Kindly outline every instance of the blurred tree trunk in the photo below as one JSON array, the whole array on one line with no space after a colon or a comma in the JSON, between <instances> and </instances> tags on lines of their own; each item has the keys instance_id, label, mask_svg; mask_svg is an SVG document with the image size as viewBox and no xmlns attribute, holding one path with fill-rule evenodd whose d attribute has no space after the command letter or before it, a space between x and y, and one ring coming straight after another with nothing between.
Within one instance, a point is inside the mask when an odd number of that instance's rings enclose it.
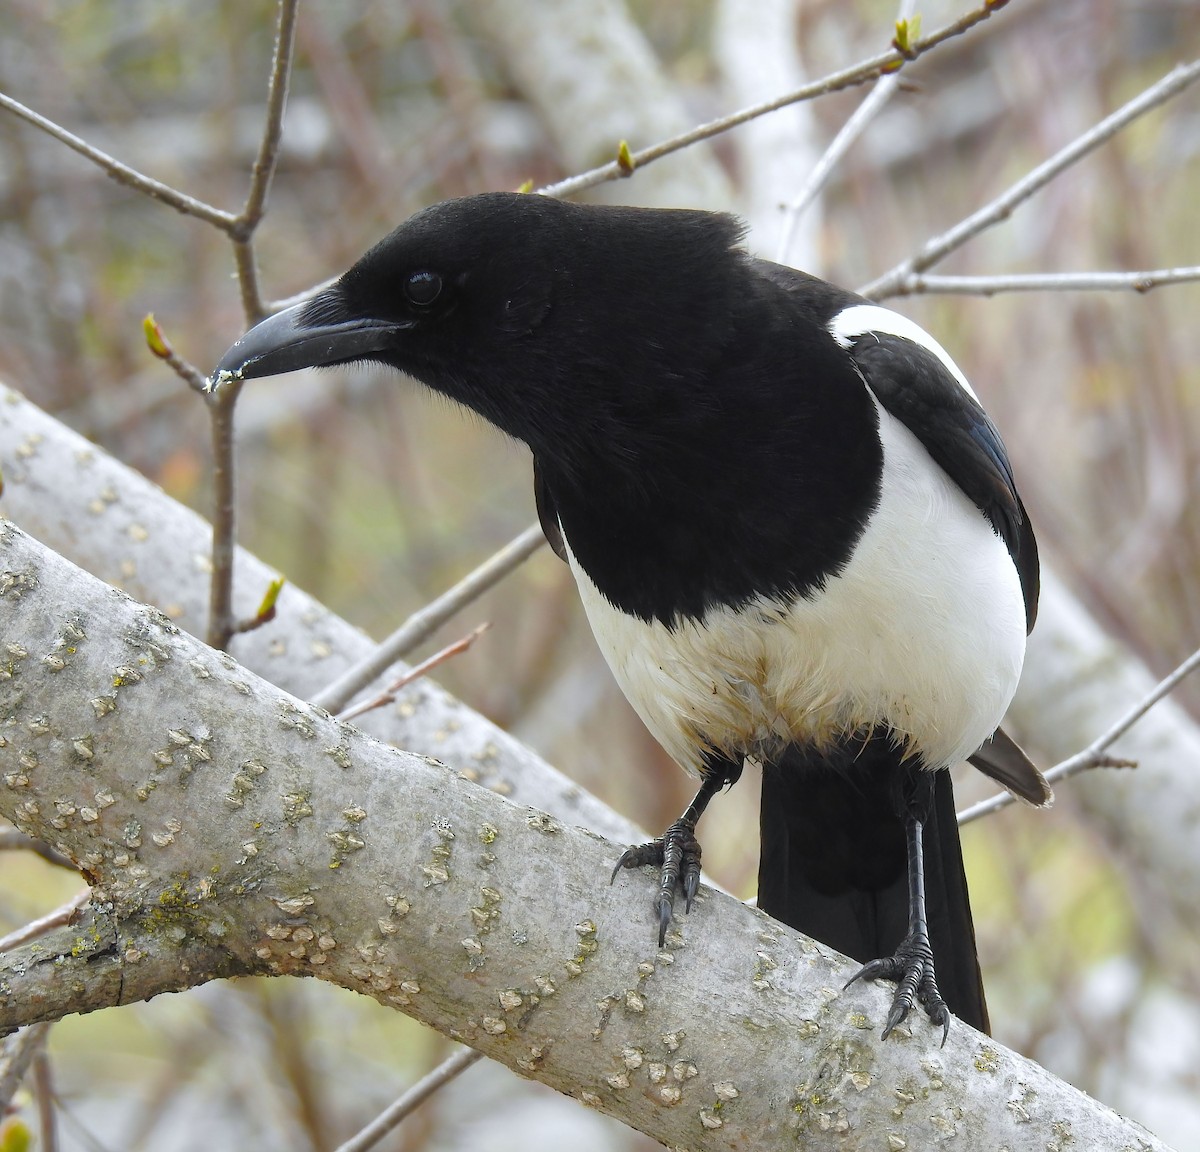
<instances>
[{"instance_id":1,"label":"blurred tree trunk","mask_svg":"<svg viewBox=\"0 0 1200 1152\"><path fill-rule=\"evenodd\" d=\"M568 0L550 5L530 6L526 0L495 0L470 7L470 15L506 66L516 84L545 122L568 172L582 171L615 160L621 140L634 150L689 130L698 121L694 109L689 109L621 0ZM717 210L734 206L734 194L729 181L708 144L697 145L640 171L636 181L606 184L590 193L596 199L663 207L691 207Z\"/></svg>"},{"instance_id":2,"label":"blurred tree trunk","mask_svg":"<svg viewBox=\"0 0 1200 1152\"><path fill-rule=\"evenodd\" d=\"M1112 755L1137 761L1137 769L1094 769L1058 786L1075 794L1124 867L1163 896L1182 923L1193 923L1200 896L1200 730L1184 710L1169 699L1158 704L1110 749ZM1120 643L1108 635L1053 572L1043 569L1042 606L1029 645L1023 677L1010 713L1024 739L1054 761L1064 759L1088 745L1149 693L1158 679Z\"/></svg>"}]
</instances>

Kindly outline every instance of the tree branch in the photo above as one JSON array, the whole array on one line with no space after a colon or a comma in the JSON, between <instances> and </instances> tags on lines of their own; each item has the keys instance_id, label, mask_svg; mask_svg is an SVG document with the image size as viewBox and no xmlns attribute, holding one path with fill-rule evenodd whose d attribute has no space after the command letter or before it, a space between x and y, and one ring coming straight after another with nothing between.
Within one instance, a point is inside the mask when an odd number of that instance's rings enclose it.
<instances>
[{"instance_id":1,"label":"tree branch","mask_svg":"<svg viewBox=\"0 0 1200 1152\"><path fill-rule=\"evenodd\" d=\"M376 696L337 713L338 719L349 722L373 710L395 702L400 691L444 663L449 659L467 650L481 634L491 626L486 622L404 672Z\"/></svg>"},{"instance_id":2,"label":"tree branch","mask_svg":"<svg viewBox=\"0 0 1200 1152\"><path fill-rule=\"evenodd\" d=\"M1200 60L1177 67L1155 84L1145 90L1014 183L1000 195L940 235L926 242L919 252L859 290L862 295L879 300L894 295L913 273L919 273L939 262L970 239L1008 217L1017 206L1029 198L1069 167L1105 143L1137 118L1167 102L1200 78Z\"/></svg>"},{"instance_id":3,"label":"tree branch","mask_svg":"<svg viewBox=\"0 0 1200 1152\"><path fill-rule=\"evenodd\" d=\"M80 911L90 899L90 890L85 888L65 904L51 912L30 922L0 938L0 953L4 952L43 936L52 930L73 922Z\"/></svg>"},{"instance_id":4,"label":"tree branch","mask_svg":"<svg viewBox=\"0 0 1200 1152\"><path fill-rule=\"evenodd\" d=\"M863 1034L879 1030L890 1000L884 987L840 989L855 966L722 893L704 888L691 916L671 928L665 950L654 947L649 882L638 875L605 884L617 846L474 786L438 762L396 751L281 692L174 627L162 614L122 597L16 529L0 523L0 562L8 641L26 653L0 688L0 705L15 721L1 751L0 813L83 864L95 884L92 904L78 923L0 956L0 1028L8 1029L240 973L313 975L373 997L668 1144L711 1150L750 1147L875 1148L882 1131L898 1146L923 1147L933 1132L954 1132L969 1147L1043 1148L1066 1124L1079 1144L1095 1150L1165 1147L1071 1087L961 1024L941 1051L938 1032L920 1017L891 1044Z\"/></svg>"},{"instance_id":5,"label":"tree branch","mask_svg":"<svg viewBox=\"0 0 1200 1152\"><path fill-rule=\"evenodd\" d=\"M447 1083L458 1076L481 1058L482 1053L469 1049L464 1049L455 1053L414 1085L374 1120L351 1139L340 1145L336 1152L365 1152L401 1123L412 1111Z\"/></svg>"},{"instance_id":6,"label":"tree branch","mask_svg":"<svg viewBox=\"0 0 1200 1152\"><path fill-rule=\"evenodd\" d=\"M0 832L0 851L15 851L24 850L32 852L43 860L57 867L62 867L74 870L73 862L50 849L47 845L31 839L14 830L5 829Z\"/></svg>"},{"instance_id":7,"label":"tree branch","mask_svg":"<svg viewBox=\"0 0 1200 1152\"><path fill-rule=\"evenodd\" d=\"M18 1035L9 1037L0 1044L0 1114L6 1112L11 1101L20 1086L33 1059L44 1043L49 1031L49 1024L34 1024Z\"/></svg>"},{"instance_id":8,"label":"tree branch","mask_svg":"<svg viewBox=\"0 0 1200 1152\"><path fill-rule=\"evenodd\" d=\"M214 393L209 403L213 485L213 522L211 544L211 572L207 635L208 642L214 649L225 650L237 630L232 606L234 569L236 553L237 486L236 481L236 450L234 438L234 420L236 404L241 388L240 382L235 381Z\"/></svg>"},{"instance_id":9,"label":"tree branch","mask_svg":"<svg viewBox=\"0 0 1200 1152\"><path fill-rule=\"evenodd\" d=\"M1200 779L1194 766L1200 762L1200 729L1184 709L1170 699L1161 701L1113 746L1117 755L1139 763L1135 772L1088 772L1074 779L1071 794L1122 862L1122 868L1161 894L1184 924L1193 922L1200 883L1200 839L1195 834L1195 810L1200 797ZM1151 692L1158 680L1097 623L1052 570L1043 569L1038 627L1031 634L1021 683L1009 713L1021 739L1054 761L1071 757Z\"/></svg>"},{"instance_id":10,"label":"tree branch","mask_svg":"<svg viewBox=\"0 0 1200 1152\"><path fill-rule=\"evenodd\" d=\"M264 214L277 161L294 51L298 0L280 0L268 92L266 121L253 167L250 185L244 205L230 229L244 314L248 325L254 325L267 314L261 295L253 246L253 236Z\"/></svg>"},{"instance_id":11,"label":"tree branch","mask_svg":"<svg viewBox=\"0 0 1200 1152\"><path fill-rule=\"evenodd\" d=\"M7 461L2 512L79 565L142 600L159 603L175 623L199 636L206 634L212 530L208 522L168 497L162 490L0 383L0 459ZM405 690L400 706L364 715L358 726L388 742L450 762L461 772L520 803L539 806L561 819L629 843L646 839L645 832L552 767L509 734L467 708L427 678ZM294 695L311 700L351 666L370 660L378 647L367 636L290 583L279 594L276 617L269 627L236 636L231 643L240 661ZM234 618L252 616L275 572L250 552L235 549ZM522 539L532 544L532 528Z\"/></svg>"},{"instance_id":12,"label":"tree branch","mask_svg":"<svg viewBox=\"0 0 1200 1152\"><path fill-rule=\"evenodd\" d=\"M236 218L231 214L206 203L158 181L126 165L7 95L0 93L0 107L12 113L57 140L95 164L117 182L163 203L186 215L195 217L228 232L234 227Z\"/></svg>"},{"instance_id":13,"label":"tree branch","mask_svg":"<svg viewBox=\"0 0 1200 1152\"><path fill-rule=\"evenodd\" d=\"M1067 779L1083 771L1100 766L1135 767L1137 762L1112 758L1106 754L1108 749L1195 670L1200 666L1200 649L1185 660L1099 737L1081 751L1062 761L1044 774L1051 784ZM958 814L958 822L960 826L1015 803L1017 798L1010 793L1002 792L976 804Z\"/></svg>"},{"instance_id":14,"label":"tree branch","mask_svg":"<svg viewBox=\"0 0 1200 1152\"><path fill-rule=\"evenodd\" d=\"M1200 265L1130 272L1081 272L1018 274L987 276L937 276L914 272L904 276L889 289L890 295L899 296L929 293L977 295L988 296L1005 292L1062 291L1112 291L1131 290L1144 293L1164 285L1194 282L1200 280Z\"/></svg>"},{"instance_id":15,"label":"tree branch","mask_svg":"<svg viewBox=\"0 0 1200 1152\"><path fill-rule=\"evenodd\" d=\"M446 622L509 574L546 542L540 524L534 523L444 593L409 617L400 627L336 680L313 697L313 703L335 713L340 712L358 692L365 688L432 635Z\"/></svg>"},{"instance_id":16,"label":"tree branch","mask_svg":"<svg viewBox=\"0 0 1200 1152\"><path fill-rule=\"evenodd\" d=\"M780 96L753 105L709 122L631 154L632 170L614 160L585 172L539 189L540 194L558 197L566 197L603 183L628 176L630 172L700 142L721 134L751 120L792 104L816 98L873 81L884 75L898 71L907 63L914 61L944 42L968 31L985 20L1006 4L1008 0L988 0L982 5L924 38L912 42L907 52L891 49Z\"/></svg>"}]
</instances>

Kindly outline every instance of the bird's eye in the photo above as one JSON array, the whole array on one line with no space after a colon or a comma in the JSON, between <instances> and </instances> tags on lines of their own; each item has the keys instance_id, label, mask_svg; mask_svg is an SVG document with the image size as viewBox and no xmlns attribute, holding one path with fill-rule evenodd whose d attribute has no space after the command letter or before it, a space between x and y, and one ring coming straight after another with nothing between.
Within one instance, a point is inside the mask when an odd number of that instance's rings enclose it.
<instances>
[{"instance_id":1,"label":"bird's eye","mask_svg":"<svg viewBox=\"0 0 1200 1152\"><path fill-rule=\"evenodd\" d=\"M405 285L405 293L409 301L413 304L420 307L426 307L433 304L439 296L442 290L442 279L436 273L425 271L421 271L410 274Z\"/></svg>"}]
</instances>

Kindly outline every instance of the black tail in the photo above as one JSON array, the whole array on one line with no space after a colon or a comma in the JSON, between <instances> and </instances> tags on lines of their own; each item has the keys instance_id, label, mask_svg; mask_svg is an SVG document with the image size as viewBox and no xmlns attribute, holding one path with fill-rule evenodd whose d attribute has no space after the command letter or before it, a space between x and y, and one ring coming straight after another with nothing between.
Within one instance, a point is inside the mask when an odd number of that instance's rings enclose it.
<instances>
[{"instance_id":1,"label":"black tail","mask_svg":"<svg viewBox=\"0 0 1200 1152\"><path fill-rule=\"evenodd\" d=\"M794 747L763 770L759 907L778 919L861 963L893 954L908 930L908 897L903 794L922 769L913 761L901 764L899 752L885 739L877 736L835 755L818 757ZM927 918L939 989L952 1013L985 1033L989 1028L949 772L933 772L932 797L923 835Z\"/></svg>"}]
</instances>

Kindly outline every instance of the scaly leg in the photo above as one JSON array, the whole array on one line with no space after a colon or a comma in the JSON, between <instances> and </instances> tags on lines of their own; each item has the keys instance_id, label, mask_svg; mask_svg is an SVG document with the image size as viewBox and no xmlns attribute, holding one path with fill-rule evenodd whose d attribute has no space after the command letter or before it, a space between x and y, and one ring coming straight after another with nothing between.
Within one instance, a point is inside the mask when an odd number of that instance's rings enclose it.
<instances>
[{"instance_id":1,"label":"scaly leg","mask_svg":"<svg viewBox=\"0 0 1200 1152\"><path fill-rule=\"evenodd\" d=\"M676 889L681 889L685 897L685 910L689 912L700 882L701 868L701 847L695 835L695 826L711 800L725 785L731 785L741 776L742 764L731 760L714 757L704 764L701 786L693 800L681 817L670 825L662 837L653 841L628 848L619 859L613 871L610 884L622 868L636 868L648 863L660 867L659 887L654 903L659 922L659 947L664 946L666 930L672 918Z\"/></svg>"},{"instance_id":2,"label":"scaly leg","mask_svg":"<svg viewBox=\"0 0 1200 1152\"><path fill-rule=\"evenodd\" d=\"M930 944L926 911L922 835L924 821L910 812L905 818L909 893L909 930L893 956L870 961L853 976L846 986L862 978L873 981L882 978L898 982L882 1036L885 1040L892 1030L906 1018L915 1000L920 1003L931 1020L943 1028L943 1046L949 1033L950 1013L937 987L932 949Z\"/></svg>"}]
</instances>

